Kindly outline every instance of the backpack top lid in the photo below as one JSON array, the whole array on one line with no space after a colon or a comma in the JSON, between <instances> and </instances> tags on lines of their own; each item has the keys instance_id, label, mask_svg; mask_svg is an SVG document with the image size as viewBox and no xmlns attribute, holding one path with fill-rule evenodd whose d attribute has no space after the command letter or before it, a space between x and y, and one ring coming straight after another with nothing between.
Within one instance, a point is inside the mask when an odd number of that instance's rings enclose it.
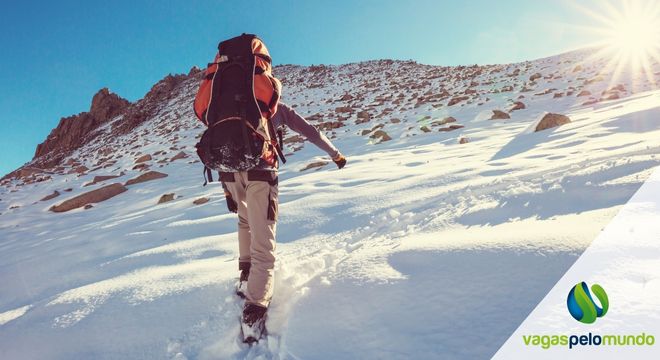
<instances>
[{"instance_id":1,"label":"backpack top lid","mask_svg":"<svg viewBox=\"0 0 660 360\"><path fill-rule=\"evenodd\" d=\"M218 45L218 54L221 55L236 56L253 54L265 60L269 63L271 63L271 59L268 50L262 40L257 35L244 33L242 35L222 41Z\"/></svg>"}]
</instances>

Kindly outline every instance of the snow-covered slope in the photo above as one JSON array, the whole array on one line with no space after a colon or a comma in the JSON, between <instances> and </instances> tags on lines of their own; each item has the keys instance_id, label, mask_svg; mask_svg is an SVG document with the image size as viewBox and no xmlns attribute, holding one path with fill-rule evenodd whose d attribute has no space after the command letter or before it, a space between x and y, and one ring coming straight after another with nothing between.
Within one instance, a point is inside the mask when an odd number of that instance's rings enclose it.
<instances>
[{"instance_id":1,"label":"snow-covered slope","mask_svg":"<svg viewBox=\"0 0 660 360\"><path fill-rule=\"evenodd\" d=\"M270 312L268 341L250 349L237 342L239 305L232 293L237 273L236 217L227 211L219 184L202 187L202 169L194 154L194 145L202 130L190 106L199 79L192 75L178 85L168 103L157 104L155 115L127 134L118 136L112 129L124 119L120 115L100 129L98 138L73 152L62 165L29 180L5 180L0 188L0 353L2 359L144 358L205 359L244 358L489 358L660 162L660 64L653 65L653 79L625 72L613 82L606 58L586 61L591 49L543 59L510 65L443 67L385 60L335 66L281 66L274 69L285 85L284 100L322 129L348 158L348 165L340 171L320 151L291 133L287 135L288 162L280 172L280 215L275 297ZM54 204L108 184L124 183L149 169L165 173L168 177L127 186L127 191L91 207L57 214L48 210ZM547 112L568 115L572 123L535 133L535 124ZM511 118L490 120L494 110L503 110ZM156 204L165 193L175 193L173 201ZM120 176L84 186L100 175ZM136 167L136 159L148 153L152 157ZM211 201L196 206L192 201L206 197ZM45 201L39 200L57 191L60 195ZM324 165L301 171L319 160ZM525 109L511 110L520 101Z\"/></svg>"}]
</instances>

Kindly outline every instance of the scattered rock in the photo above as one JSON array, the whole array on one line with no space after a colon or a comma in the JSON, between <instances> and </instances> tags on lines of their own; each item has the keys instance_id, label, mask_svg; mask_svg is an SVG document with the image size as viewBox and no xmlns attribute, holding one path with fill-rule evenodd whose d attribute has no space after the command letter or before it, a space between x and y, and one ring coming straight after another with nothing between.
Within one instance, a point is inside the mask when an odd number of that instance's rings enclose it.
<instances>
[{"instance_id":1,"label":"scattered rock","mask_svg":"<svg viewBox=\"0 0 660 360\"><path fill-rule=\"evenodd\" d=\"M422 126L421 125L420 130L426 133L431 132L432 130L426 126Z\"/></svg>"},{"instance_id":2,"label":"scattered rock","mask_svg":"<svg viewBox=\"0 0 660 360\"><path fill-rule=\"evenodd\" d=\"M87 192L67 200L57 205L52 206L49 210L55 212L65 212L74 209L79 208L91 203L96 203L104 201L122 193L128 189L125 186L119 183L114 183L89 192Z\"/></svg>"},{"instance_id":3,"label":"scattered rock","mask_svg":"<svg viewBox=\"0 0 660 360\"><path fill-rule=\"evenodd\" d=\"M175 194L173 193L168 193L163 195L159 198L157 205L158 204L160 204L174 200L175 196Z\"/></svg>"},{"instance_id":4,"label":"scattered rock","mask_svg":"<svg viewBox=\"0 0 660 360\"><path fill-rule=\"evenodd\" d=\"M541 78L543 76L538 72L530 76L529 80L533 82L536 80Z\"/></svg>"},{"instance_id":5,"label":"scattered rock","mask_svg":"<svg viewBox=\"0 0 660 360\"><path fill-rule=\"evenodd\" d=\"M199 205L207 203L210 199L207 197L202 197L193 201L194 206L195 205Z\"/></svg>"},{"instance_id":6,"label":"scattered rock","mask_svg":"<svg viewBox=\"0 0 660 360\"><path fill-rule=\"evenodd\" d=\"M131 169L134 170L139 170L141 171L146 170L148 169L150 165L146 163L140 163L136 165Z\"/></svg>"},{"instance_id":7,"label":"scattered rock","mask_svg":"<svg viewBox=\"0 0 660 360\"><path fill-rule=\"evenodd\" d=\"M468 100L470 98L467 96L461 96L457 97L451 98L447 105L448 106L452 106L457 104L461 102L462 101Z\"/></svg>"},{"instance_id":8,"label":"scattered rock","mask_svg":"<svg viewBox=\"0 0 660 360\"><path fill-rule=\"evenodd\" d=\"M90 170L86 167L87 166L82 165L73 169L70 173L82 174Z\"/></svg>"},{"instance_id":9,"label":"scattered rock","mask_svg":"<svg viewBox=\"0 0 660 360\"><path fill-rule=\"evenodd\" d=\"M577 94L576 97L590 96L592 95L590 91L584 90L583 90Z\"/></svg>"},{"instance_id":10,"label":"scattered rock","mask_svg":"<svg viewBox=\"0 0 660 360\"><path fill-rule=\"evenodd\" d=\"M39 200L42 201L47 201L59 196L60 194L61 193L56 190L51 194L46 196Z\"/></svg>"},{"instance_id":11,"label":"scattered rock","mask_svg":"<svg viewBox=\"0 0 660 360\"><path fill-rule=\"evenodd\" d=\"M303 168L299 171L305 171L314 168L319 168L324 166L328 164L330 162L324 161L318 161L307 164L304 168Z\"/></svg>"},{"instance_id":12,"label":"scattered rock","mask_svg":"<svg viewBox=\"0 0 660 360\"><path fill-rule=\"evenodd\" d=\"M123 175L102 175L100 176L95 176L92 181L87 183L83 185L84 187L94 185L100 182L116 178L121 176Z\"/></svg>"},{"instance_id":13,"label":"scattered rock","mask_svg":"<svg viewBox=\"0 0 660 360\"><path fill-rule=\"evenodd\" d=\"M380 142L383 142L388 141L393 139L384 131L382 130L376 130L370 137L370 138L375 139L380 139Z\"/></svg>"},{"instance_id":14,"label":"scattered rock","mask_svg":"<svg viewBox=\"0 0 660 360\"><path fill-rule=\"evenodd\" d=\"M535 131L536 132L570 123L570 118L564 115L552 113L547 113L541 120L537 125Z\"/></svg>"},{"instance_id":15,"label":"scattered rock","mask_svg":"<svg viewBox=\"0 0 660 360\"><path fill-rule=\"evenodd\" d=\"M461 137L459 140L459 144L465 144L469 142L469 139L465 137Z\"/></svg>"},{"instance_id":16,"label":"scattered rock","mask_svg":"<svg viewBox=\"0 0 660 360\"><path fill-rule=\"evenodd\" d=\"M137 178L129 179L125 184L125 186L128 186L153 180L163 178L169 176L166 174L155 171L150 171L135 177Z\"/></svg>"},{"instance_id":17,"label":"scattered rock","mask_svg":"<svg viewBox=\"0 0 660 360\"><path fill-rule=\"evenodd\" d=\"M500 110L492 110L493 114L490 119L491 120L497 120L506 119L510 119L510 117L507 113Z\"/></svg>"},{"instance_id":18,"label":"scattered rock","mask_svg":"<svg viewBox=\"0 0 660 360\"><path fill-rule=\"evenodd\" d=\"M433 121L431 124L433 126L440 126L448 123L455 122L456 122L456 120L455 118L450 116L451 117L446 117L440 120Z\"/></svg>"},{"instance_id":19,"label":"scattered rock","mask_svg":"<svg viewBox=\"0 0 660 360\"><path fill-rule=\"evenodd\" d=\"M359 119L370 120L370 115L368 111L364 110L357 113L358 120Z\"/></svg>"},{"instance_id":20,"label":"scattered rock","mask_svg":"<svg viewBox=\"0 0 660 360\"><path fill-rule=\"evenodd\" d=\"M525 109L526 107L524 103L519 101L516 101L509 110L509 112L513 112L513 111Z\"/></svg>"},{"instance_id":21,"label":"scattered rock","mask_svg":"<svg viewBox=\"0 0 660 360\"><path fill-rule=\"evenodd\" d=\"M171 162L177 160L186 158L189 156L184 152L182 151L180 152L170 159Z\"/></svg>"},{"instance_id":22,"label":"scattered rock","mask_svg":"<svg viewBox=\"0 0 660 360\"><path fill-rule=\"evenodd\" d=\"M442 132L446 132L455 130L465 127L462 125L458 124L454 124L447 127L439 128L438 130Z\"/></svg>"},{"instance_id":23,"label":"scattered rock","mask_svg":"<svg viewBox=\"0 0 660 360\"><path fill-rule=\"evenodd\" d=\"M144 162L152 160L152 156L150 154L146 154L142 156L141 156L135 160L135 164L137 164L144 163Z\"/></svg>"},{"instance_id":24,"label":"scattered rock","mask_svg":"<svg viewBox=\"0 0 660 360\"><path fill-rule=\"evenodd\" d=\"M607 95L601 98L601 100L615 100L620 98L618 92L612 92Z\"/></svg>"}]
</instances>

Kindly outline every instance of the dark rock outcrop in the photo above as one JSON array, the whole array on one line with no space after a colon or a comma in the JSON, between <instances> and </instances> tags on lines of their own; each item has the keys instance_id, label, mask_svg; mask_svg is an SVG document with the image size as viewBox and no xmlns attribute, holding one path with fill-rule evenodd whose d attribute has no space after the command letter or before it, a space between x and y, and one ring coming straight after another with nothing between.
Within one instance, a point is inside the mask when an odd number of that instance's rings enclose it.
<instances>
[{"instance_id":1,"label":"dark rock outcrop","mask_svg":"<svg viewBox=\"0 0 660 360\"><path fill-rule=\"evenodd\" d=\"M94 137L93 133L97 128L118 115L122 114L126 110L130 104L128 101L111 92L107 88L103 88L93 97L90 111L61 119L57 127L53 129L44 142L38 145L35 154L34 158L37 162L38 166L45 168L56 165L72 150L76 149L86 143Z\"/></svg>"}]
</instances>

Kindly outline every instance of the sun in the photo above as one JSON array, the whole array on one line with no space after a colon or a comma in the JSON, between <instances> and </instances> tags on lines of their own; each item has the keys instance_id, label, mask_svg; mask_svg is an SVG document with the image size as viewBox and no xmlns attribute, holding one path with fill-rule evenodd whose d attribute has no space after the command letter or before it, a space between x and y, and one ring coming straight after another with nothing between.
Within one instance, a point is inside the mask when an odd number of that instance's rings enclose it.
<instances>
[{"instance_id":1,"label":"sun","mask_svg":"<svg viewBox=\"0 0 660 360\"><path fill-rule=\"evenodd\" d=\"M636 2L624 2L624 7L620 12L616 13L611 26L611 32L610 37L606 41L611 49L618 53L619 57L628 61L633 67L634 71L645 70L646 63L654 58L658 60L658 50L660 46L660 8L657 6L651 7L647 4L638 1Z\"/></svg>"},{"instance_id":2,"label":"sun","mask_svg":"<svg viewBox=\"0 0 660 360\"><path fill-rule=\"evenodd\" d=\"M650 18L647 14L631 14L621 19L614 25L612 37L610 40L612 47L631 58L638 59L648 56L658 47L658 36L657 32L660 27L660 23L654 23L654 19Z\"/></svg>"},{"instance_id":3,"label":"sun","mask_svg":"<svg viewBox=\"0 0 660 360\"><path fill-rule=\"evenodd\" d=\"M602 71L612 72L612 83L616 82L624 72L628 72L633 80L641 76L646 78L650 83L655 84L655 77L653 71L653 64L660 63L660 1L654 0L625 0L616 2L616 6L608 1L602 1L598 10L577 7L579 10L598 23L596 27L590 27L586 29L603 39L595 43L602 49L589 58L609 58L609 63Z\"/></svg>"}]
</instances>

